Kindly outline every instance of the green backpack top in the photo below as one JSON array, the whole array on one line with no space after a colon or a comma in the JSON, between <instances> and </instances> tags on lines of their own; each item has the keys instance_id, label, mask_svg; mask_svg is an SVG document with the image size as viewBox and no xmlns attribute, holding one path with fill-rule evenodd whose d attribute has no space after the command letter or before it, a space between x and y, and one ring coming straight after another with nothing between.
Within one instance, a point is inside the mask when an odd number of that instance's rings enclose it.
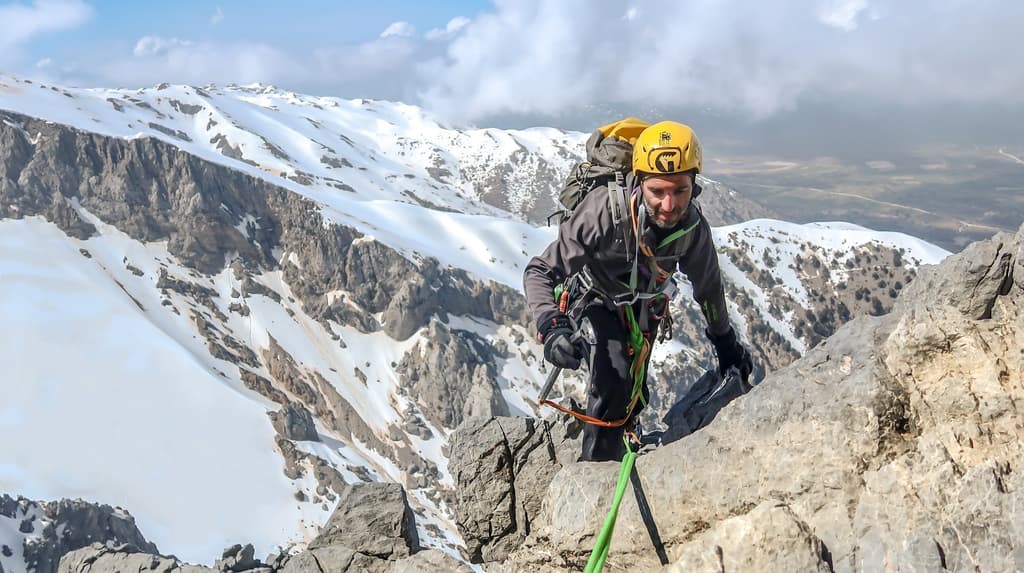
<instances>
[{"instance_id":1,"label":"green backpack top","mask_svg":"<svg viewBox=\"0 0 1024 573\"><path fill-rule=\"evenodd\" d=\"M575 165L566 179L559 197L560 209L551 215L548 220L558 217L559 224L568 219L587 193L596 187L602 185L608 185L610 205L616 227L627 217L628 192L625 188L625 175L632 170L633 143L648 124L637 118L629 117L598 128L591 134L586 143L586 159Z\"/></svg>"}]
</instances>

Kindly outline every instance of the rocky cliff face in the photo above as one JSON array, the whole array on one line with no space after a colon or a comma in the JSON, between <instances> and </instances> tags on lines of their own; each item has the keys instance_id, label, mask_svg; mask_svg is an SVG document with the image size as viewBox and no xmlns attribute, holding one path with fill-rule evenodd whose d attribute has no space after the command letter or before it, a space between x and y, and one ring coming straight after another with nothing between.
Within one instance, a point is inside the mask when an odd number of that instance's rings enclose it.
<instances>
[{"instance_id":1,"label":"rocky cliff face","mask_svg":"<svg viewBox=\"0 0 1024 573\"><path fill-rule=\"evenodd\" d=\"M711 425L675 443L641 456L636 465L670 564L660 564L633 496L627 495L620 511L606 571L1008 571L1023 568L1024 476L1020 402L1024 389L1024 227L1014 235L1004 234L974 245L934 267L925 267L887 316L858 318L787 367L770 374L759 386L724 409ZM564 465L552 479L527 540L492 568L513 571L567 571L582 568L608 510L619 466L614 462Z\"/></svg>"},{"instance_id":2,"label":"rocky cliff face","mask_svg":"<svg viewBox=\"0 0 1024 573\"><path fill-rule=\"evenodd\" d=\"M15 571L27 568L38 573L56 573L60 559L65 554L99 541L132 545L141 549L156 552L156 546L149 542L137 528L134 518L123 509L89 503L81 500L61 500L50 502L36 502L22 497L14 498L6 494L0 494L0 539L0 570Z\"/></svg>"},{"instance_id":3,"label":"rocky cliff face","mask_svg":"<svg viewBox=\"0 0 1024 573\"><path fill-rule=\"evenodd\" d=\"M342 473L369 481L375 469L321 458L296 446L298 442L318 438L311 413L332 438L361 445L394 464L407 485L424 490L424 498L416 500L417 512L438 512L422 504L441 503L447 493L435 460L420 458L412 441L456 426L464 414L507 415L508 407L493 390L495 374L488 344L475 343L439 324L425 331L420 351L407 354L399 370L407 393L424 399L404 410L404 421L385 432L339 392L337 376L358 381L362 371L338 374L314 370L298 361L270 335L267 348L254 347L244 331L230 328L231 320L248 314L253 297L295 301L299 309L322 326L325 341L342 325L364 332L382 332L398 340L405 340L439 316L466 315L509 325L525 324L525 304L519 294L499 284L479 282L460 269L441 268L432 258L414 262L395 251L348 228L324 223L316 204L296 194L222 166L210 163L154 139L119 140L7 113L0 113L0 218L44 217L81 240L98 232L94 222L112 226L141 242L166 241L168 251L191 271L185 276L161 265L159 277L151 277L165 295L165 309L190 317L211 355L237 368L226 375L237 378L249 389L284 407L274 421L280 436L266 447L281 451L289 479L313 478L309 491L299 491L299 500L326 509L335 503L345 483ZM208 277L229 269L237 289L225 302ZM267 273L280 273L289 290L266 284ZM334 333L334 344L343 350L345 341ZM435 422L434 431L424 426L424 420Z\"/></svg>"}]
</instances>

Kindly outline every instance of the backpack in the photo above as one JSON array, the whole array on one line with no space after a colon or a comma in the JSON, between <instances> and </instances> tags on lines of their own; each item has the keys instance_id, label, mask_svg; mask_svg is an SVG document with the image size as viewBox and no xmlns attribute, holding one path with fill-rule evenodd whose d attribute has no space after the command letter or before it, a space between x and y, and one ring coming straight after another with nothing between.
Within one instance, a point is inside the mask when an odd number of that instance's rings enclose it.
<instances>
[{"instance_id":1,"label":"backpack","mask_svg":"<svg viewBox=\"0 0 1024 573\"><path fill-rule=\"evenodd\" d=\"M559 224L567 220L589 191L601 185L608 185L610 205L616 226L626 219L628 202L628 192L625 188L625 176L632 168L633 143L648 124L640 119L629 117L598 128L591 134L586 143L586 155L585 160L575 165L568 175L559 196L560 209L548 217L548 223L557 216Z\"/></svg>"}]
</instances>

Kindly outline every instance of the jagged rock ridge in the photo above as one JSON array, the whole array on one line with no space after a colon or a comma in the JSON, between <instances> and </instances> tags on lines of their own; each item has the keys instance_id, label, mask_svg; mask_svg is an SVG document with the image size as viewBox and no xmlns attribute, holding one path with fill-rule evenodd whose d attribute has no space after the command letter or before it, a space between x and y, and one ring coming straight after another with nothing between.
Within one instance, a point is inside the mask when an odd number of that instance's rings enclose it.
<instances>
[{"instance_id":1,"label":"jagged rock ridge","mask_svg":"<svg viewBox=\"0 0 1024 573\"><path fill-rule=\"evenodd\" d=\"M1022 537L1024 480L1020 400L1024 393L1024 226L1014 235L1004 234L971 246L935 267L924 267L887 316L857 318L789 366L769 375L762 384L724 409L710 427L639 458L637 468L672 566L661 567L631 495L622 504L606 571L710 571L755 569L761 571L1011 571L1024 567ZM491 565L494 570L568 571L582 568L609 505L618 469L615 463L565 465L550 482L540 515L526 541L506 558Z\"/></svg>"}]
</instances>

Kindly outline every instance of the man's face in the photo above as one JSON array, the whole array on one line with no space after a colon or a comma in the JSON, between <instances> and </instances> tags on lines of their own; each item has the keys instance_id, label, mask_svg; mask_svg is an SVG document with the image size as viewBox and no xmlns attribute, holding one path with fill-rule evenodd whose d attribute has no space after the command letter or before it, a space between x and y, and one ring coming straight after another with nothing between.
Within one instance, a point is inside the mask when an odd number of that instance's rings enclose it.
<instances>
[{"instance_id":1,"label":"man's face","mask_svg":"<svg viewBox=\"0 0 1024 573\"><path fill-rule=\"evenodd\" d=\"M641 184L641 190L644 203L648 211L648 215L653 224L661 228L670 228L674 226L681 220L685 213L693 193L693 179L689 173L678 173L680 174L650 176L644 179Z\"/></svg>"}]
</instances>

